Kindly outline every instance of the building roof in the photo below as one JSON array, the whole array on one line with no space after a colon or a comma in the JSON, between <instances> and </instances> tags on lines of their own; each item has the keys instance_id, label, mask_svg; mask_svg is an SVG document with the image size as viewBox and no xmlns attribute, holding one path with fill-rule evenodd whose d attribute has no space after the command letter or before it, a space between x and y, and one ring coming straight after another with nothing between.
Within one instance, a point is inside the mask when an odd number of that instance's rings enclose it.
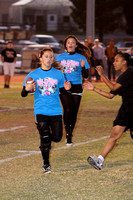
<instances>
[{"instance_id":1,"label":"building roof","mask_svg":"<svg viewBox=\"0 0 133 200\"><path fill-rule=\"evenodd\" d=\"M33 1L34 0L20 0L12 4L12 6L22 6L27 4Z\"/></svg>"},{"instance_id":2,"label":"building roof","mask_svg":"<svg viewBox=\"0 0 133 200\"><path fill-rule=\"evenodd\" d=\"M24 5L29 8L44 8L48 7L46 8L51 7L66 6L68 6L66 7L72 6L72 2L69 1L71 0L20 0L17 2L12 4L12 6L24 6Z\"/></svg>"}]
</instances>

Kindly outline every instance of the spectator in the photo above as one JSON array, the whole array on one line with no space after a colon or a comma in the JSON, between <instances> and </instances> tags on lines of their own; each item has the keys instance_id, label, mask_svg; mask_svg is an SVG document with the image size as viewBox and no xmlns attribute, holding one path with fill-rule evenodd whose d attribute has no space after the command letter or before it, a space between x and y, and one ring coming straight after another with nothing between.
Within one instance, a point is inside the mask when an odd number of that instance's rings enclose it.
<instances>
[{"instance_id":1,"label":"spectator","mask_svg":"<svg viewBox=\"0 0 133 200\"><path fill-rule=\"evenodd\" d=\"M133 48L132 46L130 54L131 58L133 58Z\"/></svg>"},{"instance_id":2,"label":"spectator","mask_svg":"<svg viewBox=\"0 0 133 200\"><path fill-rule=\"evenodd\" d=\"M32 54L31 67L32 71L38 68L39 66L40 68L40 64L39 61L40 63L39 59L36 54Z\"/></svg>"},{"instance_id":3,"label":"spectator","mask_svg":"<svg viewBox=\"0 0 133 200\"><path fill-rule=\"evenodd\" d=\"M89 44L87 39L85 39L84 41L84 45L88 48L87 52L88 50L88 57L86 57L87 60L90 66L89 70L88 68L89 73L89 77L88 78L91 83L91 65L92 61L90 60L92 60L92 56L93 52L92 53L92 48L89 47ZM84 79L83 80L84 82Z\"/></svg>"},{"instance_id":4,"label":"spectator","mask_svg":"<svg viewBox=\"0 0 133 200\"><path fill-rule=\"evenodd\" d=\"M89 65L90 63L91 73L89 75L89 82L91 80L91 76L94 75L95 75L94 67L93 56L93 50L92 49L94 45L92 36L88 36L88 48L89 48L91 52L90 62Z\"/></svg>"},{"instance_id":5,"label":"spectator","mask_svg":"<svg viewBox=\"0 0 133 200\"><path fill-rule=\"evenodd\" d=\"M12 41L8 41L7 47L1 52L1 60L3 64L4 76L4 88L8 88L10 87L10 83L11 77L12 75L13 77L14 73L15 64L17 60L17 56L16 52L13 48L12 49L13 45Z\"/></svg>"},{"instance_id":6,"label":"spectator","mask_svg":"<svg viewBox=\"0 0 133 200\"><path fill-rule=\"evenodd\" d=\"M92 48L94 45L92 36L88 36L88 47L92 49Z\"/></svg>"},{"instance_id":7,"label":"spectator","mask_svg":"<svg viewBox=\"0 0 133 200\"><path fill-rule=\"evenodd\" d=\"M113 76L113 80L115 80L115 71L113 63L114 63L114 58L118 51L117 47L114 45L114 40L112 39L110 39L110 43L109 44L106 48L105 53L107 57L108 71L108 79L111 80L111 72Z\"/></svg>"},{"instance_id":8,"label":"spectator","mask_svg":"<svg viewBox=\"0 0 133 200\"><path fill-rule=\"evenodd\" d=\"M93 51L93 56L94 66L96 69L96 66L101 65L104 69L103 64L103 60L105 56L104 49L99 43L99 39L95 39L95 44L92 49ZM96 70L95 71L96 81L99 81L100 79L100 77Z\"/></svg>"}]
</instances>

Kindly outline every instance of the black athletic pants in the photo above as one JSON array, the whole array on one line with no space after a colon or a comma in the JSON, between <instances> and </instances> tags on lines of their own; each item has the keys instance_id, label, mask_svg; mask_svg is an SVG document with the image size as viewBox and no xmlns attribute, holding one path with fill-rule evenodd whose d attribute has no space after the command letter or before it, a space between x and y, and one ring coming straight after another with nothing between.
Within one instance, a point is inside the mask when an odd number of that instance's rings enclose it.
<instances>
[{"instance_id":1,"label":"black athletic pants","mask_svg":"<svg viewBox=\"0 0 133 200\"><path fill-rule=\"evenodd\" d=\"M81 99L81 95L71 94L73 93L69 93L65 95L60 95L60 98L63 106L64 112L64 116L63 114L64 119L64 123L65 127L72 125L71 126L71 135L74 128L76 122L77 116L78 111Z\"/></svg>"},{"instance_id":2,"label":"black athletic pants","mask_svg":"<svg viewBox=\"0 0 133 200\"><path fill-rule=\"evenodd\" d=\"M58 142L61 140L62 136L62 116L60 115L54 116L36 115L36 122L37 128L39 132L40 136L40 148L42 155L42 159L43 157L44 164L49 164L49 152L51 148L51 141Z\"/></svg>"}]
</instances>

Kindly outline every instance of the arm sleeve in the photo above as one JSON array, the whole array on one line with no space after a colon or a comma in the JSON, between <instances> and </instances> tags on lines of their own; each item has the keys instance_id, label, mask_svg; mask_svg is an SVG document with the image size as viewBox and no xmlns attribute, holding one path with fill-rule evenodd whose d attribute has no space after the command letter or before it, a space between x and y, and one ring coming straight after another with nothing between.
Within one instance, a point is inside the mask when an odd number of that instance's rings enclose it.
<instances>
[{"instance_id":1,"label":"arm sleeve","mask_svg":"<svg viewBox=\"0 0 133 200\"><path fill-rule=\"evenodd\" d=\"M59 90L60 94L64 94L63 95L68 93L67 89L66 91L64 87L61 88L59 88Z\"/></svg>"},{"instance_id":2,"label":"arm sleeve","mask_svg":"<svg viewBox=\"0 0 133 200\"><path fill-rule=\"evenodd\" d=\"M84 78L88 78L89 74L88 68L87 70L85 67L82 67L82 75Z\"/></svg>"},{"instance_id":3,"label":"arm sleeve","mask_svg":"<svg viewBox=\"0 0 133 200\"><path fill-rule=\"evenodd\" d=\"M26 97L28 95L28 91L25 90L25 86L23 86L23 88L21 92L21 96L24 97Z\"/></svg>"}]
</instances>

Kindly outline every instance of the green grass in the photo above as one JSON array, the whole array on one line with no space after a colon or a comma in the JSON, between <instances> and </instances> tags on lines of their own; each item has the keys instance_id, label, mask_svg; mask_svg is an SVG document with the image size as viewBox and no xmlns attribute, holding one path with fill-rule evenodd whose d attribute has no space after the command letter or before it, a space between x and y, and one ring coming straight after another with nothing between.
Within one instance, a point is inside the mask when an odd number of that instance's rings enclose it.
<instances>
[{"instance_id":1,"label":"green grass","mask_svg":"<svg viewBox=\"0 0 133 200\"><path fill-rule=\"evenodd\" d=\"M95 170L88 164L86 160L89 155L98 155L101 151L105 143L106 139L91 143L78 145L71 148L55 150L56 148L65 146L65 132L60 143L54 144L51 153L50 162L51 160L52 173L47 175L42 174L41 168L42 166L42 161L41 154L33 154L29 156L8 161L0 164L0 200L132 200L133 198L133 146L133 141L130 137L128 130L120 139L113 151L109 154L104 163L104 168L100 171ZM16 150L39 151L39 135L34 124L33 107L33 95L23 99L20 95L21 89L21 83L17 83L18 88L4 89L0 83L0 110L7 109L7 111L0 112L0 129L1 129L24 125L28 127L8 132L0 132L0 160L22 155L27 153L20 153ZM112 123L117 113L117 111L121 103L120 97L116 97L111 100L106 99L91 91L85 91L83 96L78 115L77 123L74 132L73 140L75 144L107 136L110 134L112 127ZM20 109L10 111L8 107L16 107ZM98 85L99 88L106 89L106 85Z\"/></svg>"}]
</instances>

